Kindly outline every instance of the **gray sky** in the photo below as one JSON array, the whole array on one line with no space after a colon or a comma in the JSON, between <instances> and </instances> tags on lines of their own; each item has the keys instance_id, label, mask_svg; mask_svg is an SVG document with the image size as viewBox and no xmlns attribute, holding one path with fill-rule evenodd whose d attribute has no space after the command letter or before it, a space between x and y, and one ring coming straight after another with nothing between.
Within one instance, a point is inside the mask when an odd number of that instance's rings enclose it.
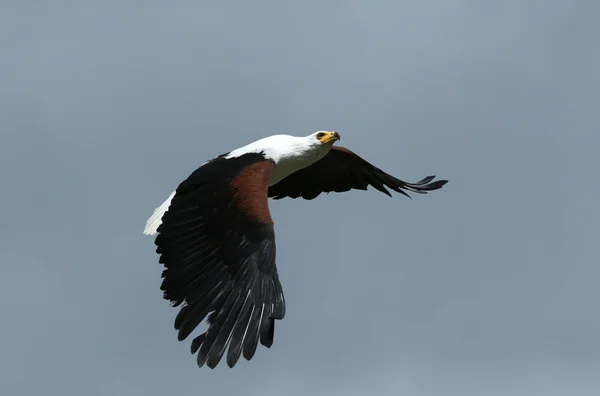
<instances>
[{"instance_id":1,"label":"gray sky","mask_svg":"<svg viewBox=\"0 0 600 396\"><path fill-rule=\"evenodd\" d=\"M356 1L250 2L144 1L32 2L4 1L0 13L0 177L3 182L0 293L2 297L0 393L4 395L225 395L243 391L247 395L596 395L600 386L599 242L598 103L600 59L598 48L600 3L588 1ZM208 158L275 132L303 135L322 129L335 129L344 136L341 143L395 176L412 182L432 173L451 181L443 190L410 200L369 191L323 196L312 202L289 200L271 202L278 240L278 265L288 304L286 319L277 323L273 348L260 347L252 362L241 361L235 368L198 369L186 343L178 343L172 323L177 311L169 307L159 290L161 270L151 237L142 235L145 220L179 182Z\"/></svg>"}]
</instances>

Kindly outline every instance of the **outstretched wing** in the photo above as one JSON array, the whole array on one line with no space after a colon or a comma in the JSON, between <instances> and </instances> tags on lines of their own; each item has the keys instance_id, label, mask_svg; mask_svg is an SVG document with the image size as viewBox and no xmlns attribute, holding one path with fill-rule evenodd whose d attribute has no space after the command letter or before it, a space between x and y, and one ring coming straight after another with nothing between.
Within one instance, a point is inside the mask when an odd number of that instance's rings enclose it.
<instances>
[{"instance_id":1,"label":"outstretched wing","mask_svg":"<svg viewBox=\"0 0 600 396\"><path fill-rule=\"evenodd\" d=\"M432 182L435 176L429 176L415 183L410 183L397 179L371 164L353 152L343 147L333 146L328 153L320 160L307 167L293 173L273 186L269 187L268 196L278 200L285 197L296 198L301 197L308 200L314 199L323 192L344 192L353 189L366 190L369 185L386 194L392 196L386 187L404 195L410 197L404 190L422 194L441 188L448 180L440 180Z\"/></svg>"},{"instance_id":2,"label":"outstretched wing","mask_svg":"<svg viewBox=\"0 0 600 396\"><path fill-rule=\"evenodd\" d=\"M184 340L208 316L209 329L192 341L191 350L194 355L198 351L197 362L200 367L204 365L214 368L222 358L227 348L227 365L233 368L241 354L249 361L254 355L259 341L268 348L273 344L275 319L283 319L285 312L285 302L276 267L276 250L273 224L269 211L267 197L268 181L275 164L258 154L247 154L237 158L219 157L203 165L181 183L162 209L168 208L160 220L155 241L161 262L164 266L162 287L164 297L177 306L183 304L175 320L179 340Z\"/></svg>"}]
</instances>

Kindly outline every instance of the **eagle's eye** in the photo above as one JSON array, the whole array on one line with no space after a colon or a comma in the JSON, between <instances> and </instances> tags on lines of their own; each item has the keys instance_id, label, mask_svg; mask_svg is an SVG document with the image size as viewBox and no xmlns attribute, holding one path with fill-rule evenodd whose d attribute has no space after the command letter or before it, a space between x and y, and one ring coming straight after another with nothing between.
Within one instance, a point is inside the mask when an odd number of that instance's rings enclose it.
<instances>
[{"instance_id":1,"label":"eagle's eye","mask_svg":"<svg viewBox=\"0 0 600 396\"><path fill-rule=\"evenodd\" d=\"M319 140L323 138L325 135L325 133L321 132L316 135L317 139L319 139Z\"/></svg>"}]
</instances>

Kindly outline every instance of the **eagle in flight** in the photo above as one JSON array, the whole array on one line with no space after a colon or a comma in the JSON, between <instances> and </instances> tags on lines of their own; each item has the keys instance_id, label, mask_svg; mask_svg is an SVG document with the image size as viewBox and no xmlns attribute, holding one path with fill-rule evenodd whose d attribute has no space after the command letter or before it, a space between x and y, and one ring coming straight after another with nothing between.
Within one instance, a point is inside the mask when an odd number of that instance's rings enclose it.
<instances>
[{"instance_id":1,"label":"eagle in flight","mask_svg":"<svg viewBox=\"0 0 600 396\"><path fill-rule=\"evenodd\" d=\"M446 180L433 181L436 176L429 176L415 183L408 183L386 173L346 148L334 145L340 138L339 132L319 131L304 137L277 135L264 138L205 162L177 187L147 220L144 233L155 236L156 252L160 255L159 262L164 265L161 290L174 307L181 306L174 323L180 341L185 340L206 317L209 328L191 342L191 353L197 355L197 365L215 368L225 354L228 366L233 367L242 355L249 361L254 355L259 342L268 348L273 344L275 321L285 317L285 300L276 265L276 250L274 224L269 211L268 198L279 199L287 197L311 200L323 193L348 191L352 189L365 190L370 186L390 196L388 188L409 197L406 191L422 194L439 189L446 184Z\"/></svg>"}]
</instances>

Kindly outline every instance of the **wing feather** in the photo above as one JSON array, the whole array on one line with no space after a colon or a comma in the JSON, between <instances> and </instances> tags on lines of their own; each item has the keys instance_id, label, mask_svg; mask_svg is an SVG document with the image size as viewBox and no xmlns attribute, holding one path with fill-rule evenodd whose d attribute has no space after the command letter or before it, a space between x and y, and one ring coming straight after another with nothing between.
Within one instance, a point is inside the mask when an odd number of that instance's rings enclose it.
<instances>
[{"instance_id":1,"label":"wing feather","mask_svg":"<svg viewBox=\"0 0 600 396\"><path fill-rule=\"evenodd\" d=\"M337 192L345 192L353 189L366 191L369 185L386 195L391 196L388 188L409 197L407 191L422 194L439 189L446 184L448 180L439 180L435 182L431 182L436 176L428 176L417 182L412 183L406 182L386 173L365 160L353 152L343 147L334 146L323 158L309 166L293 173L273 186L269 187L268 196L278 200L285 197L296 198L301 197L310 201L322 193Z\"/></svg>"},{"instance_id":2,"label":"wing feather","mask_svg":"<svg viewBox=\"0 0 600 396\"><path fill-rule=\"evenodd\" d=\"M257 153L233 158L219 157L205 164L191 174L169 198L168 208L160 219L153 214L152 224L157 224L155 244L160 255L159 262L165 266L161 288L174 307L182 305L173 323L180 340L184 340L207 318L208 330L192 339L190 349L193 355L197 353L197 365L215 368L227 351L227 365L233 368L242 353L248 361L254 356L259 339L270 348L273 341L273 319L284 319L285 304L275 262L276 251L274 230L267 203L268 181L275 164Z\"/></svg>"}]
</instances>

